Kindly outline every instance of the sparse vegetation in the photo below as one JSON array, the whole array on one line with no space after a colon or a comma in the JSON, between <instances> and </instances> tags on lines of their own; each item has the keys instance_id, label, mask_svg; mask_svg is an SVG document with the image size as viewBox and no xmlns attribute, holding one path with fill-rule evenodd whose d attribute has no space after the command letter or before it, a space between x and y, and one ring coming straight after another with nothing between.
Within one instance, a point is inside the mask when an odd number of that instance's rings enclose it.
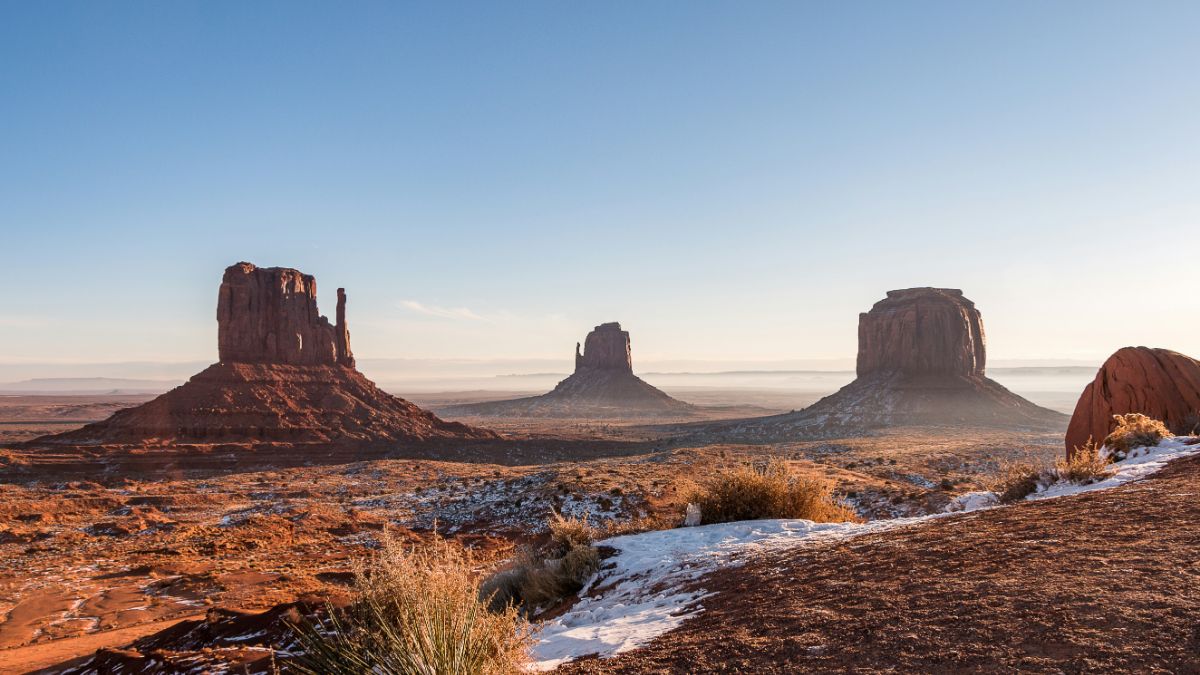
<instances>
[{"instance_id":1,"label":"sparse vegetation","mask_svg":"<svg viewBox=\"0 0 1200 675\"><path fill-rule=\"evenodd\" d=\"M496 573L485 581L479 593L493 611L519 610L526 615L532 615L540 608L549 607L578 592L599 568L599 553L593 544L599 532L585 518L567 517L555 512L548 523L550 534L549 542L540 550L524 547L518 553L511 566Z\"/></svg>"},{"instance_id":2,"label":"sparse vegetation","mask_svg":"<svg viewBox=\"0 0 1200 675\"><path fill-rule=\"evenodd\" d=\"M1011 462L1001 464L995 480L989 488L996 493L1001 503L1012 503L1023 499L1027 496L1036 492L1039 487L1053 482L1052 472L1045 466L1040 464Z\"/></svg>"},{"instance_id":3,"label":"sparse vegetation","mask_svg":"<svg viewBox=\"0 0 1200 675\"><path fill-rule=\"evenodd\" d=\"M1055 473L1059 479L1079 484L1085 484L1105 479L1114 474L1107 456L1101 454L1100 449L1095 447L1094 443L1090 442L1083 447L1075 450L1068 459L1061 459L1056 462Z\"/></svg>"},{"instance_id":4,"label":"sparse vegetation","mask_svg":"<svg viewBox=\"0 0 1200 675\"><path fill-rule=\"evenodd\" d=\"M851 508L836 501L832 495L832 486L824 479L793 475L786 464L778 459L764 464L746 466L720 472L708 481L702 482L697 490L686 500L699 505L703 524L770 518L801 518L821 522L859 521L859 517Z\"/></svg>"},{"instance_id":5,"label":"sparse vegetation","mask_svg":"<svg viewBox=\"0 0 1200 675\"><path fill-rule=\"evenodd\" d=\"M304 653L289 665L295 672L328 675L356 675L367 672L391 675L424 673L497 675L521 672L531 645L531 628L512 607L489 611L480 595L471 555L455 543L439 538L420 546L405 546L385 534L380 551L366 561L357 562L354 571L353 602L344 612L330 609L325 619L313 624L295 626Z\"/></svg>"},{"instance_id":6,"label":"sparse vegetation","mask_svg":"<svg viewBox=\"0 0 1200 675\"><path fill-rule=\"evenodd\" d=\"M1125 458L1130 451L1138 447L1155 446L1164 438L1171 437L1172 434L1162 422L1139 413L1132 413L1123 415L1114 415L1117 426L1104 440L1103 445L1109 452L1109 458L1113 461L1119 461Z\"/></svg>"}]
</instances>

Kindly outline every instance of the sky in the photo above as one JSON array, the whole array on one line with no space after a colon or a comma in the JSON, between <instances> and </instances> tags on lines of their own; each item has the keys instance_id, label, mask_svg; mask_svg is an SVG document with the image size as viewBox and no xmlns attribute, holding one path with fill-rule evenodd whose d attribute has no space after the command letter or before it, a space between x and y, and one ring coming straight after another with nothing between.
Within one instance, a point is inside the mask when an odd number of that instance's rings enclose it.
<instances>
[{"instance_id":1,"label":"sky","mask_svg":"<svg viewBox=\"0 0 1200 675\"><path fill-rule=\"evenodd\" d=\"M1200 288L1194 266L1200 235L1200 2L526 2L0 2L0 364L216 360L216 290L224 267L238 261L294 267L317 276L323 312L332 314L336 287L347 287L353 346L359 358L491 359L572 358L574 346L594 324L616 320L632 333L635 361L696 360L751 362L854 357L858 316L891 289L921 286L961 287L983 312L991 360L1052 359L1099 361L1121 346L1145 343L1200 356Z\"/></svg>"}]
</instances>

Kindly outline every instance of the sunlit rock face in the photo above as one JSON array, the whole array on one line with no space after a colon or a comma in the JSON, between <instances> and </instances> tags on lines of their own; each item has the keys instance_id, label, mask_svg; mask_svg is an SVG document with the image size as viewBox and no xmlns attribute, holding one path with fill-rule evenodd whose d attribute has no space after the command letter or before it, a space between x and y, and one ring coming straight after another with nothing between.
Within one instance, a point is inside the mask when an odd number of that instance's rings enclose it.
<instances>
[{"instance_id":1,"label":"sunlit rock face","mask_svg":"<svg viewBox=\"0 0 1200 675\"><path fill-rule=\"evenodd\" d=\"M194 375L188 382L147 403L116 412L111 418L62 434L35 439L31 444L88 446L105 445L165 446L229 444L346 446L380 441L413 442L435 439L496 439L494 432L445 421L407 401L384 392L356 369L346 325L346 293L339 288L335 325L317 312L315 278L290 268L260 268L242 261L226 269L219 289L217 314L219 362Z\"/></svg>"},{"instance_id":2,"label":"sunlit rock face","mask_svg":"<svg viewBox=\"0 0 1200 675\"><path fill-rule=\"evenodd\" d=\"M217 313L219 358L222 363L265 363L299 365L354 365L345 318L345 289L338 289L337 323L333 325L318 312L315 277L290 268L260 268L242 261L226 269L219 289Z\"/></svg>"},{"instance_id":3,"label":"sunlit rock face","mask_svg":"<svg viewBox=\"0 0 1200 675\"><path fill-rule=\"evenodd\" d=\"M1174 433L1193 433L1200 424L1200 361L1171 350L1145 347L1125 347L1116 352L1106 360L1091 383L1084 389L1073 413L1065 439L1068 456L1091 441L1099 445L1114 428L1113 414L1140 413L1161 421Z\"/></svg>"},{"instance_id":4,"label":"sunlit rock face","mask_svg":"<svg viewBox=\"0 0 1200 675\"><path fill-rule=\"evenodd\" d=\"M862 377L877 373L901 373L907 375L945 375L980 376L984 374L986 356L985 339L981 316L973 302L965 298L961 290L926 287L889 291L886 298L876 303L869 312L860 314L857 374Z\"/></svg>"}]
</instances>

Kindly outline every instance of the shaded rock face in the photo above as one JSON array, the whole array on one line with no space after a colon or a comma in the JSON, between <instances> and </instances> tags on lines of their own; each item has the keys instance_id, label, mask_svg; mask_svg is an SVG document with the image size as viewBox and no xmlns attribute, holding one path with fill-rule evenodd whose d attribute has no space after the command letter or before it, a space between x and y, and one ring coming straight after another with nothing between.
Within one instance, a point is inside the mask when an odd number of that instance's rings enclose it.
<instances>
[{"instance_id":1,"label":"shaded rock face","mask_svg":"<svg viewBox=\"0 0 1200 675\"><path fill-rule=\"evenodd\" d=\"M1083 391L1072 416L1065 439L1068 456L1091 440L1098 444L1113 430L1113 414L1140 413L1161 421L1175 434L1192 433L1200 423L1200 361L1167 349L1140 347L1127 347L1119 350L1107 359L1092 382Z\"/></svg>"},{"instance_id":2,"label":"shaded rock face","mask_svg":"<svg viewBox=\"0 0 1200 675\"><path fill-rule=\"evenodd\" d=\"M914 288L887 292L887 298L876 303L869 312L860 314L857 376L862 377L876 373L901 373L909 375L942 375L983 376L985 367L985 339L980 312L958 289Z\"/></svg>"},{"instance_id":3,"label":"shaded rock face","mask_svg":"<svg viewBox=\"0 0 1200 675\"><path fill-rule=\"evenodd\" d=\"M338 289L337 322L334 326L317 310L315 278L290 268L260 268L242 261L226 269L219 291L217 312L219 357L221 362L305 365L354 365L345 318L345 289Z\"/></svg>"},{"instance_id":4,"label":"shaded rock face","mask_svg":"<svg viewBox=\"0 0 1200 675\"><path fill-rule=\"evenodd\" d=\"M611 370L632 373L631 346L629 332L622 330L618 321L598 325L585 337L582 355L577 342L575 360L575 372L585 369Z\"/></svg>"}]
</instances>

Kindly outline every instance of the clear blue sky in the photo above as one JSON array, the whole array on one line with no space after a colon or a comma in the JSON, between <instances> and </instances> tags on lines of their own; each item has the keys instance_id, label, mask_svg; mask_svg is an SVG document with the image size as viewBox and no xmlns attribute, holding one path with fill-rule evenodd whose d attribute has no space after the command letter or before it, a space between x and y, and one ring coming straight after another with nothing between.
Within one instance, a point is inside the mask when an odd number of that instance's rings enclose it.
<instances>
[{"instance_id":1,"label":"clear blue sky","mask_svg":"<svg viewBox=\"0 0 1200 675\"><path fill-rule=\"evenodd\" d=\"M635 358L764 359L846 357L855 352L857 316L891 288L932 285L962 288L983 310L993 358L1101 358L1127 343L1166 346L1200 357L1200 284L1194 267L1200 229L1200 2L387 2L3 2L0 8L0 362L215 359L215 295L223 267L239 260L297 267L318 277L326 314L337 286L348 287L354 346L361 357L504 358L562 356L596 323L618 319L633 331Z\"/></svg>"}]
</instances>

